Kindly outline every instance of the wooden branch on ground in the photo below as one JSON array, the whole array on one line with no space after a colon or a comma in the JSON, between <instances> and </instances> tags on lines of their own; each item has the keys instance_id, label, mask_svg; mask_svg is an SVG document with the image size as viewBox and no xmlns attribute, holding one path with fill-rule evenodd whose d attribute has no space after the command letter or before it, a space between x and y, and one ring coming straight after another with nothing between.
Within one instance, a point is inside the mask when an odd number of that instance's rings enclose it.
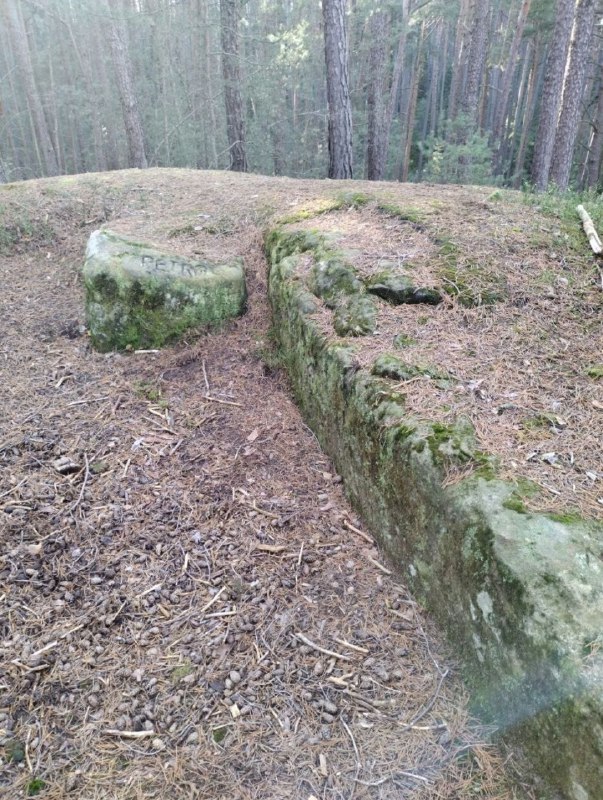
<instances>
[{"instance_id":1,"label":"wooden branch on ground","mask_svg":"<svg viewBox=\"0 0 603 800\"><path fill-rule=\"evenodd\" d=\"M584 230L589 240L592 249L595 254L601 254L603 251L603 245L598 235L591 217L582 205L577 205L576 210L582 221Z\"/></svg>"}]
</instances>

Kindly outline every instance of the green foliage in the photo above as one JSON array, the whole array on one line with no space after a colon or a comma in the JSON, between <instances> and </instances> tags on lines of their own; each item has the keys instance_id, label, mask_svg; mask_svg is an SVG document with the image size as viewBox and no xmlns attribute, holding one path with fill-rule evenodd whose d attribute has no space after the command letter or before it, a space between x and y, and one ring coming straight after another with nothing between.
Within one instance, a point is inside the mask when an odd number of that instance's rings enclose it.
<instances>
[{"instance_id":1,"label":"green foliage","mask_svg":"<svg viewBox=\"0 0 603 800\"><path fill-rule=\"evenodd\" d=\"M46 783L43 779L39 778L34 778L28 782L26 792L26 796L31 797L37 796L45 787Z\"/></svg>"},{"instance_id":2,"label":"green foliage","mask_svg":"<svg viewBox=\"0 0 603 800\"><path fill-rule=\"evenodd\" d=\"M52 243L56 237L54 231L46 219L39 219L23 208L11 204L9 205L0 205L0 254L9 255L17 249L22 249L27 246L39 247Z\"/></svg>"},{"instance_id":3,"label":"green foliage","mask_svg":"<svg viewBox=\"0 0 603 800\"><path fill-rule=\"evenodd\" d=\"M480 185L495 183L492 168L492 151L488 144L488 137L476 130L472 130L472 124L464 115L460 115L447 123L446 137L430 137L425 143L424 148L428 161L425 177L429 180L438 183L471 184Z\"/></svg>"}]
</instances>

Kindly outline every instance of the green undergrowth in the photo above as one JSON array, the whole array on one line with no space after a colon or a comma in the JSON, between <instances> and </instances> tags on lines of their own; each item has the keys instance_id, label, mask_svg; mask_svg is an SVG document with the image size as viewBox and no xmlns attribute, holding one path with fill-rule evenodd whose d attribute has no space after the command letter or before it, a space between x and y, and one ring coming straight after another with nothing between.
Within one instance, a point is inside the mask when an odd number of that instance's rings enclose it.
<instances>
[{"instance_id":1,"label":"green undergrowth","mask_svg":"<svg viewBox=\"0 0 603 800\"><path fill-rule=\"evenodd\" d=\"M482 260L471 259L461 253L460 249L453 241L440 241L437 259L440 265L437 272L442 284L442 290L452 297L456 298L459 303L466 307L471 307L494 304L506 300L507 294L504 276L499 273L495 266L486 257Z\"/></svg>"},{"instance_id":2,"label":"green undergrowth","mask_svg":"<svg viewBox=\"0 0 603 800\"><path fill-rule=\"evenodd\" d=\"M281 218L277 221L282 225L291 224L314 218L331 212L348 209L358 209L367 205L373 199L368 195L361 192L343 192L331 198L324 198L308 206L299 209Z\"/></svg>"},{"instance_id":3,"label":"green undergrowth","mask_svg":"<svg viewBox=\"0 0 603 800\"><path fill-rule=\"evenodd\" d=\"M0 204L0 254L9 255L13 252L31 247L40 247L49 245L56 240L56 232L46 217L42 218L35 213L10 203L11 204Z\"/></svg>"},{"instance_id":4,"label":"green undergrowth","mask_svg":"<svg viewBox=\"0 0 603 800\"><path fill-rule=\"evenodd\" d=\"M592 257L592 252L585 234L583 230L581 221L576 211L576 206L583 205L591 217L598 232L603 231L603 197L595 190L579 192L570 190L562 192L553 186L541 193L537 193L530 187L526 188L521 196L524 204L530 206L545 216L554 219L558 226L558 230L553 232L553 244L554 248L565 247L576 254ZM549 239L548 245L552 246Z\"/></svg>"},{"instance_id":5,"label":"green undergrowth","mask_svg":"<svg viewBox=\"0 0 603 800\"><path fill-rule=\"evenodd\" d=\"M419 209L412 207L402 207L390 202L378 202L376 206L378 211L387 216L396 218L402 221L408 222L420 227L425 221L425 214Z\"/></svg>"}]
</instances>

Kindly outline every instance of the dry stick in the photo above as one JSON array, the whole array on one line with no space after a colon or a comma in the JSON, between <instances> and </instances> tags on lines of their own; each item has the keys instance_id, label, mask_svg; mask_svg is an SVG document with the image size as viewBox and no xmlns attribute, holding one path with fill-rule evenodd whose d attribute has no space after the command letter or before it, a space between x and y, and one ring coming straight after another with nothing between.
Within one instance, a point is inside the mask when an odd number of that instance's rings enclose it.
<instances>
[{"instance_id":1,"label":"dry stick","mask_svg":"<svg viewBox=\"0 0 603 800\"><path fill-rule=\"evenodd\" d=\"M583 205L577 205L576 210L582 221L584 231L589 241L591 248L595 254L601 254L603 251L603 246L594 226L593 220L585 209Z\"/></svg>"},{"instance_id":2,"label":"dry stick","mask_svg":"<svg viewBox=\"0 0 603 800\"><path fill-rule=\"evenodd\" d=\"M438 698L443 682L449 673L449 670L445 670L440 676L435 692L430 700L415 716L410 723L400 725L405 730L412 729L415 724L425 716L427 715L434 705Z\"/></svg>"},{"instance_id":3,"label":"dry stick","mask_svg":"<svg viewBox=\"0 0 603 800\"><path fill-rule=\"evenodd\" d=\"M365 654L369 654L369 649L353 644L344 639L342 639L335 637L335 641L340 644L358 652Z\"/></svg>"},{"instance_id":4,"label":"dry stick","mask_svg":"<svg viewBox=\"0 0 603 800\"><path fill-rule=\"evenodd\" d=\"M0 494L0 499L1 499L13 493L18 489L26 482L27 478L23 478L17 485L2 494Z\"/></svg>"},{"instance_id":5,"label":"dry stick","mask_svg":"<svg viewBox=\"0 0 603 800\"><path fill-rule=\"evenodd\" d=\"M428 784L429 780L423 776L421 776L411 772L402 770L397 770L395 774L375 781L363 781L355 778L356 782L364 786L370 787L374 787L382 785L389 781L395 780L399 776L409 777L410 778Z\"/></svg>"},{"instance_id":6,"label":"dry stick","mask_svg":"<svg viewBox=\"0 0 603 800\"><path fill-rule=\"evenodd\" d=\"M210 387L207 374L206 369L205 361L203 359L202 364L202 368L206 390L206 391L209 396L211 389L210 391Z\"/></svg>"},{"instance_id":7,"label":"dry stick","mask_svg":"<svg viewBox=\"0 0 603 800\"><path fill-rule=\"evenodd\" d=\"M393 573L379 562L369 556L368 555L368 560L385 574L389 576Z\"/></svg>"},{"instance_id":8,"label":"dry stick","mask_svg":"<svg viewBox=\"0 0 603 800\"><path fill-rule=\"evenodd\" d=\"M344 527L345 527L362 537L367 542L374 545L375 543L373 538L356 527L351 523L347 520L344 519L343 522Z\"/></svg>"},{"instance_id":9,"label":"dry stick","mask_svg":"<svg viewBox=\"0 0 603 800\"><path fill-rule=\"evenodd\" d=\"M355 739L351 730L343 718L339 717L341 722L351 740L356 757L356 761L357 773L356 777L358 776L359 772L362 768L362 764L358 748Z\"/></svg>"},{"instance_id":10,"label":"dry stick","mask_svg":"<svg viewBox=\"0 0 603 800\"><path fill-rule=\"evenodd\" d=\"M345 655L323 648L315 643L300 632L293 634L294 636L308 646L317 651L329 656L342 660L347 661L351 661L352 659Z\"/></svg>"},{"instance_id":11,"label":"dry stick","mask_svg":"<svg viewBox=\"0 0 603 800\"><path fill-rule=\"evenodd\" d=\"M85 404L99 402L110 399L110 395L96 398L85 399L74 401L67 403L68 407Z\"/></svg>"},{"instance_id":12,"label":"dry stick","mask_svg":"<svg viewBox=\"0 0 603 800\"><path fill-rule=\"evenodd\" d=\"M88 457L86 452L84 452L85 468L85 473L83 483L78 498L72 506L70 510L72 513L77 509L81 502L83 498L89 476L90 476L89 463Z\"/></svg>"},{"instance_id":13,"label":"dry stick","mask_svg":"<svg viewBox=\"0 0 603 800\"><path fill-rule=\"evenodd\" d=\"M108 735L122 738L131 739L139 739L146 738L150 736L155 736L155 730L131 731L112 729L105 729L104 733Z\"/></svg>"},{"instance_id":14,"label":"dry stick","mask_svg":"<svg viewBox=\"0 0 603 800\"><path fill-rule=\"evenodd\" d=\"M208 401L231 406L242 407L242 404L237 402L224 400L212 397L208 395L204 395L203 398Z\"/></svg>"},{"instance_id":15,"label":"dry stick","mask_svg":"<svg viewBox=\"0 0 603 800\"><path fill-rule=\"evenodd\" d=\"M222 593L226 590L227 586L223 586L203 608L199 612L199 614L203 614L206 611L218 600Z\"/></svg>"},{"instance_id":16,"label":"dry stick","mask_svg":"<svg viewBox=\"0 0 603 800\"><path fill-rule=\"evenodd\" d=\"M154 420L150 418L143 415L142 419L150 423L155 426L159 429L172 435L176 435L176 431L164 425L159 424Z\"/></svg>"}]
</instances>

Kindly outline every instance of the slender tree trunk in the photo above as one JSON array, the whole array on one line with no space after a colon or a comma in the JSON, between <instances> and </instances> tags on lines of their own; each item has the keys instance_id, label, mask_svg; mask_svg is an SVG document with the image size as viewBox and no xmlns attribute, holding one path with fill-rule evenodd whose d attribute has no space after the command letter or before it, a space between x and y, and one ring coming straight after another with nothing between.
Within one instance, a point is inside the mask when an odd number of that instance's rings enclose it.
<instances>
[{"instance_id":1,"label":"slender tree trunk","mask_svg":"<svg viewBox=\"0 0 603 800\"><path fill-rule=\"evenodd\" d=\"M349 90L348 65L348 47L345 20L345 10L346 0L323 0L322 6L323 10L328 107L329 111L328 128L329 168L328 174L330 178L345 179L353 177L352 123L351 104Z\"/></svg>"},{"instance_id":2,"label":"slender tree trunk","mask_svg":"<svg viewBox=\"0 0 603 800\"><path fill-rule=\"evenodd\" d=\"M473 24L469 49L467 67L467 79L461 109L468 119L478 123L480 91L482 84L488 47L488 24L490 9L489 0L475 0Z\"/></svg>"},{"instance_id":3,"label":"slender tree trunk","mask_svg":"<svg viewBox=\"0 0 603 800\"><path fill-rule=\"evenodd\" d=\"M222 56L227 134L230 159L230 167L231 171L248 172L248 166L246 152L246 138L241 89L241 75L239 57L239 38L238 34L239 14L239 0L220 0L220 4Z\"/></svg>"},{"instance_id":4,"label":"slender tree trunk","mask_svg":"<svg viewBox=\"0 0 603 800\"><path fill-rule=\"evenodd\" d=\"M413 78L410 95L409 105L407 117L406 136L404 151L404 156L400 178L401 182L407 182L409 176L410 162L413 138L418 95L419 85L421 74L423 44L426 27L426 22L424 21L421 26L418 39Z\"/></svg>"},{"instance_id":5,"label":"slender tree trunk","mask_svg":"<svg viewBox=\"0 0 603 800\"><path fill-rule=\"evenodd\" d=\"M532 179L537 190L543 191L548 184L563 86L567 57L575 11L575 0L558 0L556 19L545 70L544 80L532 168Z\"/></svg>"},{"instance_id":6,"label":"slender tree trunk","mask_svg":"<svg viewBox=\"0 0 603 800\"><path fill-rule=\"evenodd\" d=\"M513 37L511 44L499 97L497 102L492 134L492 142L499 143L502 138L507 118L509 102L517 58L532 0L522 0Z\"/></svg>"},{"instance_id":7,"label":"slender tree trunk","mask_svg":"<svg viewBox=\"0 0 603 800\"><path fill-rule=\"evenodd\" d=\"M59 174L59 167L41 100L36 83L29 44L20 6L18 0L7 0L5 5L8 15L8 24L11 35L16 58L22 77L28 106L29 106L36 145L39 149L43 163L45 174L50 176Z\"/></svg>"},{"instance_id":8,"label":"slender tree trunk","mask_svg":"<svg viewBox=\"0 0 603 800\"><path fill-rule=\"evenodd\" d=\"M205 87L206 87L205 95L209 120L208 129L210 161L210 166L216 169L218 166L218 159L216 143L217 133L216 110L215 112L213 83L212 45L207 4L206 0L200 0L203 12L202 21L205 31L204 37L206 81Z\"/></svg>"},{"instance_id":9,"label":"slender tree trunk","mask_svg":"<svg viewBox=\"0 0 603 800\"><path fill-rule=\"evenodd\" d=\"M539 67L542 54L542 48L540 36L537 34L533 49L533 61L529 79L527 93L521 127L521 133L519 145L515 161L513 185L518 189L521 185L523 176L529 132L534 118L536 97L536 90L539 80Z\"/></svg>"},{"instance_id":10,"label":"slender tree trunk","mask_svg":"<svg viewBox=\"0 0 603 800\"><path fill-rule=\"evenodd\" d=\"M370 62L370 78L367 101L368 111L367 154L367 174L368 180L382 180L385 174L387 154L387 137L386 133L387 117L385 101L386 66L389 38L389 14L385 11L377 11L371 16L369 29L371 41Z\"/></svg>"},{"instance_id":11,"label":"slender tree trunk","mask_svg":"<svg viewBox=\"0 0 603 800\"><path fill-rule=\"evenodd\" d=\"M449 93L448 114L448 120L453 120L456 116L458 108L460 91L462 82L462 75L466 54L467 35L468 27L469 0L461 0L460 4L459 15L457 20L454 50L454 60L452 68L452 75Z\"/></svg>"},{"instance_id":12,"label":"slender tree trunk","mask_svg":"<svg viewBox=\"0 0 603 800\"><path fill-rule=\"evenodd\" d=\"M600 76L597 98L597 104L589 150L587 160L587 184L589 188L594 188L598 186L601 164L601 160L603 153L603 49L599 58L599 66Z\"/></svg>"},{"instance_id":13,"label":"slender tree trunk","mask_svg":"<svg viewBox=\"0 0 603 800\"><path fill-rule=\"evenodd\" d=\"M505 131L505 135L500 142L495 155L494 175L508 174L510 164L520 129L525 107L526 97L532 63L531 56L532 41L526 42L519 55L519 61L522 65L521 71L517 79L517 86L512 89L511 94L514 98L513 106L509 113L509 118Z\"/></svg>"},{"instance_id":14,"label":"slender tree trunk","mask_svg":"<svg viewBox=\"0 0 603 800\"><path fill-rule=\"evenodd\" d=\"M410 0L402 0L401 5L402 16L400 23L401 27L398 42L393 68L391 84L389 95L389 100L387 104L384 137L384 141L385 161L387 161L392 124L397 110L400 97L400 90L406 52L406 46L408 30L408 24L410 13Z\"/></svg>"},{"instance_id":15,"label":"slender tree trunk","mask_svg":"<svg viewBox=\"0 0 603 800\"><path fill-rule=\"evenodd\" d=\"M112 14L109 26L109 33L111 52L116 74L118 88L123 114L128 150L128 163L129 167L144 168L148 166L144 143L143 128L138 106L138 100L134 89L133 70L128 48L125 28ZM114 0L111 5L115 5Z\"/></svg>"},{"instance_id":16,"label":"slender tree trunk","mask_svg":"<svg viewBox=\"0 0 603 800\"><path fill-rule=\"evenodd\" d=\"M550 170L550 178L559 188L564 190L568 188L575 145L580 123L582 102L587 75L588 64L594 30L596 0L579 0L578 4L573 38L569 54L569 61L566 72L561 110L556 132Z\"/></svg>"}]
</instances>

